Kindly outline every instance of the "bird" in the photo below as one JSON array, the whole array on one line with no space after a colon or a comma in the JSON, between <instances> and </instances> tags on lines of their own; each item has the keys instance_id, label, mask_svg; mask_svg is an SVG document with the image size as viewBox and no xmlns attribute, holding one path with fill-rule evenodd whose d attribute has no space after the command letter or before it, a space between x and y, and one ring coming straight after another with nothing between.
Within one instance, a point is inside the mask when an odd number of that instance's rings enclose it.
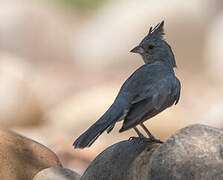
<instances>
[{"instance_id":1,"label":"bird","mask_svg":"<svg viewBox=\"0 0 223 180\"><path fill-rule=\"evenodd\" d=\"M161 143L163 142L153 136L143 123L147 120L155 116L167 108L178 103L180 97L181 85L180 80L175 75L174 68L176 68L176 63L174 55L170 45L166 41L164 38L164 21L163 21L154 27L150 27L149 32L137 46L129 52L140 54L144 62L144 64L135 71L124 83L121 87L118 94L113 103L105 113L91 126L81 135L73 143L74 148L81 148L90 147L101 134L106 130L108 134L113 129L116 123L123 120L123 123L119 133L130 129L134 129L139 137L140 138L145 138L145 137L136 126L140 126L148 136L148 139L155 142Z\"/></svg>"}]
</instances>

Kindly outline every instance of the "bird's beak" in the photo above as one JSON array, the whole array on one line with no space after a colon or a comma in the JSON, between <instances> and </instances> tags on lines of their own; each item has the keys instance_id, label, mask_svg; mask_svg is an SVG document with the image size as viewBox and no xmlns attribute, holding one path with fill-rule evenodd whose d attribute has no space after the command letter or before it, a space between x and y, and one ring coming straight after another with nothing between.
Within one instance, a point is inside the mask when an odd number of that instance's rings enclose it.
<instances>
[{"instance_id":1,"label":"bird's beak","mask_svg":"<svg viewBox=\"0 0 223 180\"><path fill-rule=\"evenodd\" d=\"M130 52L135 53L139 53L140 54L144 53L144 49L140 46L137 46L130 51Z\"/></svg>"}]
</instances>

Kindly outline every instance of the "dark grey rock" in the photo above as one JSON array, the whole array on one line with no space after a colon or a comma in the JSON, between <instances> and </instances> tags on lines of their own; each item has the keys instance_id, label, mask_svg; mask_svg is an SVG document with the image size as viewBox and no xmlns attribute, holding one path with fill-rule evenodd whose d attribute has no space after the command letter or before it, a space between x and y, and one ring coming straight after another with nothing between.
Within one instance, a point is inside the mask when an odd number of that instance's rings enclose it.
<instances>
[{"instance_id":1,"label":"dark grey rock","mask_svg":"<svg viewBox=\"0 0 223 180\"><path fill-rule=\"evenodd\" d=\"M81 180L146 180L148 176L148 170L150 166L149 160L152 153L160 144L156 144L147 142L134 138L134 139L123 141L118 143L111 146L105 150L94 159L85 172L81 178Z\"/></svg>"},{"instance_id":2,"label":"dark grey rock","mask_svg":"<svg viewBox=\"0 0 223 180\"><path fill-rule=\"evenodd\" d=\"M155 150L151 158L151 167L149 170L149 174L148 179L151 180L191 180L213 180L223 179L223 131L215 128L203 125L197 124L196 125L192 125L182 129L169 138L167 141Z\"/></svg>"}]
</instances>

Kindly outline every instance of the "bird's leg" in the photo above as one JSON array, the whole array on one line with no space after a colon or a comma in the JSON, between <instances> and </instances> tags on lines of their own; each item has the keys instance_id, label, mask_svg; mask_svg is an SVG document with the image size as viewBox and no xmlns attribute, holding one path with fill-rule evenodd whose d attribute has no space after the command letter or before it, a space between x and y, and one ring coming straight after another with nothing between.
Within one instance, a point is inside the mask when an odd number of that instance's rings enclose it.
<instances>
[{"instance_id":1,"label":"bird's leg","mask_svg":"<svg viewBox=\"0 0 223 180\"><path fill-rule=\"evenodd\" d=\"M140 123L140 125L144 130L151 140L158 143L164 143L158 139L155 138L146 127L143 123Z\"/></svg>"},{"instance_id":2,"label":"bird's leg","mask_svg":"<svg viewBox=\"0 0 223 180\"><path fill-rule=\"evenodd\" d=\"M154 139L155 139L155 138L146 127L142 122L140 125L144 130L149 137L149 138Z\"/></svg>"},{"instance_id":3,"label":"bird's leg","mask_svg":"<svg viewBox=\"0 0 223 180\"><path fill-rule=\"evenodd\" d=\"M139 131L137 127L132 128L135 130L138 136L139 137L130 137L129 140L132 140L138 138L142 139L146 139L146 137Z\"/></svg>"},{"instance_id":4,"label":"bird's leg","mask_svg":"<svg viewBox=\"0 0 223 180\"><path fill-rule=\"evenodd\" d=\"M145 138L145 136L139 131L137 127L134 127L134 129L139 137L140 138Z\"/></svg>"}]
</instances>

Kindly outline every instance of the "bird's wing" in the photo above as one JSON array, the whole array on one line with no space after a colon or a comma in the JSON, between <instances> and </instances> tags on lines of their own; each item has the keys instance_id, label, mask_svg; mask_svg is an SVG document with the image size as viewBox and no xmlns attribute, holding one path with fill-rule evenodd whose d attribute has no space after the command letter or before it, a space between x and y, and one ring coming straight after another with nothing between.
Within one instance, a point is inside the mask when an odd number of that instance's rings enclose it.
<instances>
[{"instance_id":1,"label":"bird's wing","mask_svg":"<svg viewBox=\"0 0 223 180\"><path fill-rule=\"evenodd\" d=\"M170 106L177 100L178 96L177 97L178 89L178 81L174 75L175 74L169 73L166 76L157 81L147 85L142 88L142 91L138 94L136 94L132 101L132 104L124 120L123 126L122 127L120 131L123 131L131 128L134 127L145 120L154 116L163 110Z\"/></svg>"}]
</instances>

